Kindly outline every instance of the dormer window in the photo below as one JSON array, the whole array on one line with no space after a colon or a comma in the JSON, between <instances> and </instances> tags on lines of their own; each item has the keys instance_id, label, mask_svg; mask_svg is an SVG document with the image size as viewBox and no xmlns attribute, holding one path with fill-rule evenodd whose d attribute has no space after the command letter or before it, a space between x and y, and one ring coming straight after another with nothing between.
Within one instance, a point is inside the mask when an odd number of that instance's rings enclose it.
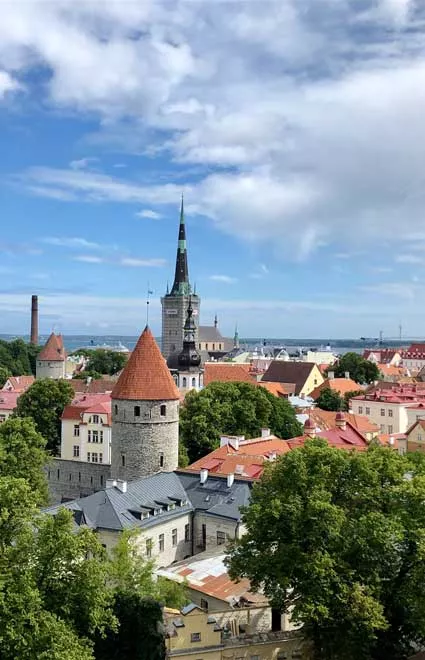
<instances>
[{"instance_id":1,"label":"dormer window","mask_svg":"<svg viewBox=\"0 0 425 660\"><path fill-rule=\"evenodd\" d=\"M97 415L93 415L92 419L92 423L94 424L98 424L99 422L99 416Z\"/></svg>"}]
</instances>

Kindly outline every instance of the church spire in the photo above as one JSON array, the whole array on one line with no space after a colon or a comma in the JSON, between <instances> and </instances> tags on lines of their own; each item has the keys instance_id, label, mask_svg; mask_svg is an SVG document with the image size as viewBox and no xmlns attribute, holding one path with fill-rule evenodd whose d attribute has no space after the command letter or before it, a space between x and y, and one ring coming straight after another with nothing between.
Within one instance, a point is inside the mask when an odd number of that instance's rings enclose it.
<instances>
[{"instance_id":1,"label":"church spire","mask_svg":"<svg viewBox=\"0 0 425 660\"><path fill-rule=\"evenodd\" d=\"M191 293L189 279L187 256L186 234L185 230L184 205L183 195L182 194L181 205L180 218L176 264L174 281L171 292L171 295L188 295Z\"/></svg>"}]
</instances>

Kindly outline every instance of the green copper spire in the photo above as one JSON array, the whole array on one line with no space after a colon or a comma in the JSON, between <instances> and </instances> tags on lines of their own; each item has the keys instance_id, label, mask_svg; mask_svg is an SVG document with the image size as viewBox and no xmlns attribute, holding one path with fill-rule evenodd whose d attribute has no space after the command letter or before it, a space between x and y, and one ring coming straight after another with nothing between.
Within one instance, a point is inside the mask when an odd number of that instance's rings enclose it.
<instances>
[{"instance_id":1,"label":"green copper spire","mask_svg":"<svg viewBox=\"0 0 425 660\"><path fill-rule=\"evenodd\" d=\"M175 276L173 285L171 291L171 295L189 295L191 292L189 278L187 259L187 251L184 214L184 200L182 194L181 204L180 217L176 263Z\"/></svg>"}]
</instances>

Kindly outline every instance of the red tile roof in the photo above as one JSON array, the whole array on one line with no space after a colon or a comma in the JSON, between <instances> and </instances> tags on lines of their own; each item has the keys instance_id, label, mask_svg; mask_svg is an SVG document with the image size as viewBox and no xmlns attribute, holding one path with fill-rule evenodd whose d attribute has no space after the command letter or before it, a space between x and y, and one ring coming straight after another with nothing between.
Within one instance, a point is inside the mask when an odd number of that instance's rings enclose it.
<instances>
[{"instance_id":1,"label":"red tile roof","mask_svg":"<svg viewBox=\"0 0 425 660\"><path fill-rule=\"evenodd\" d=\"M325 389L328 388L339 393L339 394L343 395L349 392L357 391L363 389L360 385L353 380L349 378L335 378L331 379L327 378L326 380L312 391L309 396L316 400L324 388Z\"/></svg>"},{"instance_id":2,"label":"red tile roof","mask_svg":"<svg viewBox=\"0 0 425 660\"><path fill-rule=\"evenodd\" d=\"M295 389L295 384L289 385L291 384L285 384L277 382L259 381L258 385L266 389L275 396L280 397L288 397L289 394L294 393Z\"/></svg>"},{"instance_id":3,"label":"red tile roof","mask_svg":"<svg viewBox=\"0 0 425 660\"><path fill-rule=\"evenodd\" d=\"M331 411L326 411L319 408L312 408L309 414L310 418L314 423L315 427L324 430L329 430L335 428L336 422L336 413ZM365 416L352 413L345 413L345 419L356 429L362 434L369 433L377 433L379 430L379 426L371 421Z\"/></svg>"},{"instance_id":4,"label":"red tile roof","mask_svg":"<svg viewBox=\"0 0 425 660\"><path fill-rule=\"evenodd\" d=\"M65 407L61 419L64 420L76 420L81 421L82 413L107 414L108 424L111 424L111 398L110 394L84 394L76 397L71 404Z\"/></svg>"},{"instance_id":5,"label":"red tile roof","mask_svg":"<svg viewBox=\"0 0 425 660\"><path fill-rule=\"evenodd\" d=\"M204 366L204 384L205 386L212 382L244 382L255 383L256 379L249 374L250 365L247 365L231 363L223 364L225 363L216 364L218 363L207 362Z\"/></svg>"},{"instance_id":6,"label":"red tile roof","mask_svg":"<svg viewBox=\"0 0 425 660\"><path fill-rule=\"evenodd\" d=\"M52 332L45 345L41 351L38 356L38 360L47 361L65 361L66 357L65 349L64 348L62 335L57 335Z\"/></svg>"},{"instance_id":7,"label":"red tile roof","mask_svg":"<svg viewBox=\"0 0 425 660\"><path fill-rule=\"evenodd\" d=\"M148 401L159 400L180 400L179 392L151 331L147 325L133 351L112 392L112 399L137 400L144 400Z\"/></svg>"},{"instance_id":8,"label":"red tile roof","mask_svg":"<svg viewBox=\"0 0 425 660\"><path fill-rule=\"evenodd\" d=\"M367 449L368 443L364 436L353 426L347 421L345 429L339 428L335 428L328 430L316 432L316 437L324 438L330 446L341 449L363 451ZM291 439L287 441L291 449L296 447L303 446L310 436L304 435L299 437Z\"/></svg>"},{"instance_id":9,"label":"red tile roof","mask_svg":"<svg viewBox=\"0 0 425 660\"><path fill-rule=\"evenodd\" d=\"M27 390L35 381L35 377L31 375L25 375L21 376L12 376L8 378L5 384L2 389L4 390L19 392L21 393Z\"/></svg>"},{"instance_id":10,"label":"red tile roof","mask_svg":"<svg viewBox=\"0 0 425 660\"><path fill-rule=\"evenodd\" d=\"M2 390L0 393L0 410L4 410L8 411L16 409L17 401L20 395L20 392L10 391L6 391Z\"/></svg>"},{"instance_id":11,"label":"red tile roof","mask_svg":"<svg viewBox=\"0 0 425 660\"><path fill-rule=\"evenodd\" d=\"M374 355L378 362L383 363L389 363L394 357L397 353L401 353L403 349L399 348L382 348L378 349L365 349L362 356L366 359L369 359L371 355Z\"/></svg>"},{"instance_id":12,"label":"red tile roof","mask_svg":"<svg viewBox=\"0 0 425 660\"><path fill-rule=\"evenodd\" d=\"M74 379L66 381L73 387L75 393L99 394L104 393L111 393L117 382L117 380L107 379L102 378L93 380L88 383L82 379Z\"/></svg>"}]
</instances>

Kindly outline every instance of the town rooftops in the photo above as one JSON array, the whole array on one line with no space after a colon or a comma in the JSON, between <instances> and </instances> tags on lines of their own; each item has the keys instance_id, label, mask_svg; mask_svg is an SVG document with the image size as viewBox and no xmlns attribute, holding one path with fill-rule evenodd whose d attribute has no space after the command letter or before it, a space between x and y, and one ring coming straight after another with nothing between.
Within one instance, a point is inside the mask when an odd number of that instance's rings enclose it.
<instances>
[{"instance_id":1,"label":"town rooftops","mask_svg":"<svg viewBox=\"0 0 425 660\"><path fill-rule=\"evenodd\" d=\"M12 391L21 393L27 390L35 381L35 377L32 375L24 375L22 376L10 376L5 383L2 389L4 391Z\"/></svg>"},{"instance_id":2,"label":"town rooftops","mask_svg":"<svg viewBox=\"0 0 425 660\"><path fill-rule=\"evenodd\" d=\"M250 582L245 578L236 583L230 579L224 562L226 556L224 552L215 551L208 551L197 554L192 557L176 563L164 569L160 569L155 572L159 575L180 583L186 583L189 589L195 590L214 598L236 605L242 600L245 604L266 605L268 601L263 594L252 592Z\"/></svg>"},{"instance_id":3,"label":"town rooftops","mask_svg":"<svg viewBox=\"0 0 425 660\"><path fill-rule=\"evenodd\" d=\"M380 382L377 386L368 389L364 394L353 397L352 400L359 401L390 403L397 405L411 405L418 404L425 401L425 383L410 384L392 383L384 383Z\"/></svg>"},{"instance_id":4,"label":"town rooftops","mask_svg":"<svg viewBox=\"0 0 425 660\"><path fill-rule=\"evenodd\" d=\"M360 385L350 378L326 378L324 382L315 388L310 394L313 399L317 399L320 395L323 390L328 388L336 392L342 396L347 393L363 389L361 385Z\"/></svg>"},{"instance_id":5,"label":"town rooftops","mask_svg":"<svg viewBox=\"0 0 425 660\"><path fill-rule=\"evenodd\" d=\"M75 397L71 404L65 407L61 419L64 420L73 420L81 422L83 413L102 414L107 416L109 426L111 422L111 399L110 394L80 394Z\"/></svg>"},{"instance_id":6,"label":"town rooftops","mask_svg":"<svg viewBox=\"0 0 425 660\"><path fill-rule=\"evenodd\" d=\"M73 379L68 381L73 388L75 393L98 394L107 393L111 393L117 382L117 379L113 380L109 378L92 379L88 378L87 380L79 379Z\"/></svg>"},{"instance_id":7,"label":"town rooftops","mask_svg":"<svg viewBox=\"0 0 425 660\"><path fill-rule=\"evenodd\" d=\"M20 395L20 392L10 391L3 391L3 389L0 393L0 411L11 411L15 409L17 404L17 401Z\"/></svg>"},{"instance_id":8,"label":"town rooftops","mask_svg":"<svg viewBox=\"0 0 425 660\"><path fill-rule=\"evenodd\" d=\"M340 421L343 421L343 426L334 428L329 430L323 430L316 428L314 422L310 419L306 421L305 426L306 433L302 436L291 439L287 441L291 449L299 446L303 446L308 439L315 436L325 439L330 446L341 449L363 451L367 449L368 443L365 437L354 427L346 420L343 413L336 414L341 417ZM310 433L310 428L314 432Z\"/></svg>"},{"instance_id":9,"label":"town rooftops","mask_svg":"<svg viewBox=\"0 0 425 660\"><path fill-rule=\"evenodd\" d=\"M334 429L336 426L336 413L332 411L326 411L319 408L314 408L308 413L297 415L297 419L303 424L309 417L313 421L315 428L322 431ZM366 416L349 413L345 413L345 418L347 422L362 434L371 434L378 433L380 429L378 425L370 421Z\"/></svg>"},{"instance_id":10,"label":"town rooftops","mask_svg":"<svg viewBox=\"0 0 425 660\"><path fill-rule=\"evenodd\" d=\"M217 342L223 344L224 338L221 334L218 328L214 325L210 326L199 326L198 335L199 338L198 341L203 342ZM216 346L217 351L220 349Z\"/></svg>"},{"instance_id":11,"label":"town rooftops","mask_svg":"<svg viewBox=\"0 0 425 660\"><path fill-rule=\"evenodd\" d=\"M186 493L195 510L202 510L205 514L222 517L236 521L240 521L241 517L240 508L249 504L250 494L250 484L246 482L235 479L230 488L226 478L208 475L204 483L201 483L200 475L178 470L177 474Z\"/></svg>"},{"instance_id":12,"label":"town rooftops","mask_svg":"<svg viewBox=\"0 0 425 660\"><path fill-rule=\"evenodd\" d=\"M179 392L163 357L150 329L146 326L135 347L112 392L113 399L154 401L152 400L180 400Z\"/></svg>"},{"instance_id":13,"label":"town rooftops","mask_svg":"<svg viewBox=\"0 0 425 660\"><path fill-rule=\"evenodd\" d=\"M57 335L52 332L43 348L37 357L38 360L43 361L66 361L66 355L64 347L62 335Z\"/></svg>"},{"instance_id":14,"label":"town rooftops","mask_svg":"<svg viewBox=\"0 0 425 660\"><path fill-rule=\"evenodd\" d=\"M299 394L305 384L313 369L318 367L315 363L303 362L296 362L280 360L273 360L262 378L263 381L268 381L284 383L295 383L295 394Z\"/></svg>"},{"instance_id":15,"label":"town rooftops","mask_svg":"<svg viewBox=\"0 0 425 660\"><path fill-rule=\"evenodd\" d=\"M204 384L205 386L212 382L244 382L255 383L256 381L254 377L250 375L250 364L226 363L222 363L206 362L204 366Z\"/></svg>"}]
</instances>

